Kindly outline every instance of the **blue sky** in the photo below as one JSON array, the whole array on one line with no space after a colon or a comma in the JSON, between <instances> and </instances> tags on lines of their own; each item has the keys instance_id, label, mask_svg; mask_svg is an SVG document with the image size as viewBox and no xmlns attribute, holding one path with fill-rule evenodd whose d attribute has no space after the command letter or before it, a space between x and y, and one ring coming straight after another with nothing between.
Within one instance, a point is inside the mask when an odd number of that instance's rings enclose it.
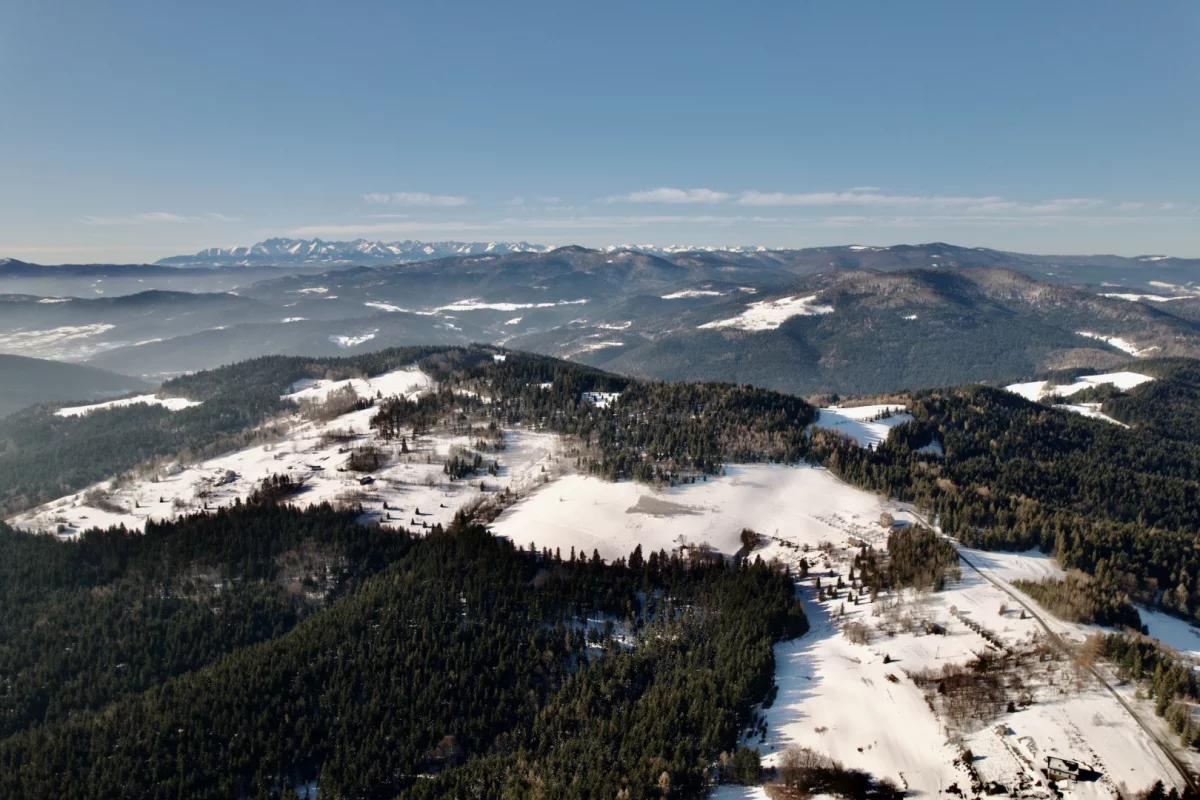
<instances>
[{"instance_id":1,"label":"blue sky","mask_svg":"<svg viewBox=\"0 0 1200 800\"><path fill-rule=\"evenodd\" d=\"M39 262L144 261L210 246L244 245L271 236L398 239L517 239L554 244L675 243L786 246L944 241L1025 251L1200 254L1200 2L1125 2L564 3L62 2L9 0L0 34L0 254Z\"/></svg>"}]
</instances>

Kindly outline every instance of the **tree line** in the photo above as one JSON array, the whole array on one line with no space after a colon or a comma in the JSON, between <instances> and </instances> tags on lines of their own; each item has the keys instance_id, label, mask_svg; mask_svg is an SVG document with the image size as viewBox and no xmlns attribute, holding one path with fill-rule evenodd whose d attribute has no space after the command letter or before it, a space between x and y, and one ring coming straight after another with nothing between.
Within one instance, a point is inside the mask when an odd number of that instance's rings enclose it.
<instances>
[{"instance_id":1,"label":"tree line","mask_svg":"<svg viewBox=\"0 0 1200 800\"><path fill-rule=\"evenodd\" d=\"M1200 441L1165 436L1152 427L1127 428L1046 407L1002 390L975 386L915 393L910 404L914 420L896 427L889 439L873 450L858 448L841 437L818 431L812 437L812 456L850 482L920 506L935 516L942 529L972 547L1019 550L1035 547L1054 555L1062 565L1091 575L1090 593L1120 619L1115 607L1134 601L1155 605L1170 613L1200 621L1200 596L1200 483ZM945 458L917 451L934 440L943 444Z\"/></svg>"}]
</instances>

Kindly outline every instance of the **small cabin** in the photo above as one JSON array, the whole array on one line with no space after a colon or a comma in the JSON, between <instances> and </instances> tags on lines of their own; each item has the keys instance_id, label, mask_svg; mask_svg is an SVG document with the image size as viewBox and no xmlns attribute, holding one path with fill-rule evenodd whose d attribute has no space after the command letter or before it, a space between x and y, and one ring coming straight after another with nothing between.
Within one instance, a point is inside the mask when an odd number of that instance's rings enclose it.
<instances>
[{"instance_id":1,"label":"small cabin","mask_svg":"<svg viewBox=\"0 0 1200 800\"><path fill-rule=\"evenodd\" d=\"M1056 756L1046 756L1045 761L1046 766L1044 770L1047 777L1052 780L1068 780L1077 781L1082 777L1089 776L1094 772L1089 766L1077 761Z\"/></svg>"},{"instance_id":2,"label":"small cabin","mask_svg":"<svg viewBox=\"0 0 1200 800\"><path fill-rule=\"evenodd\" d=\"M359 484L364 486L373 484L376 480L371 476L364 476L359 479Z\"/></svg>"}]
</instances>

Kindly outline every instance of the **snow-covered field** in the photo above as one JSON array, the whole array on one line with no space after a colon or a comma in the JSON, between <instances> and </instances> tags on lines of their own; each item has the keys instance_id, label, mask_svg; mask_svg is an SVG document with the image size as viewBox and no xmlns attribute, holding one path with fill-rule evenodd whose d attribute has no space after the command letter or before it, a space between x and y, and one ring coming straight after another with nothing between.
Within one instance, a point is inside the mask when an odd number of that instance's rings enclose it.
<instances>
[{"instance_id":1,"label":"snow-covered field","mask_svg":"<svg viewBox=\"0 0 1200 800\"><path fill-rule=\"evenodd\" d=\"M1142 356L1160 348L1157 346L1152 346L1145 348L1140 348L1128 340L1115 336L1108 336L1100 333L1087 331L1077 331L1076 333L1081 336L1102 341L1115 348L1121 350L1134 356Z\"/></svg>"},{"instance_id":2,"label":"snow-covered field","mask_svg":"<svg viewBox=\"0 0 1200 800\"><path fill-rule=\"evenodd\" d=\"M82 406L68 407L57 410L54 415L62 417L74 417L86 415L94 411L140 404L161 405L170 410L178 410L196 406L202 403L179 397L169 397L161 398L153 394L143 395Z\"/></svg>"},{"instance_id":3,"label":"snow-covered field","mask_svg":"<svg viewBox=\"0 0 1200 800\"><path fill-rule=\"evenodd\" d=\"M1152 380L1150 376L1133 372L1117 372L1111 373L1077 377L1072 384L1053 385L1048 381L1038 381L1008 385L1005 389L1020 395L1029 400L1036 402L1052 394L1067 397L1085 389L1103 385L1111 385L1120 390L1125 391Z\"/></svg>"},{"instance_id":4,"label":"snow-covered field","mask_svg":"<svg viewBox=\"0 0 1200 800\"><path fill-rule=\"evenodd\" d=\"M538 547L561 548L565 554L572 546L590 555L595 548L605 560L628 556L639 543L645 551L707 545L728 555L738 551L742 528L790 541L830 541L844 544L850 536L872 541L884 535L877 522L886 505L882 499L843 484L825 470L809 466L795 467L749 465L726 467L727 475L663 490L632 482L613 483L582 475L568 475L548 485L505 511L492 525L493 531L522 545L534 540ZM896 518L914 520L913 515L895 509ZM774 545L765 552L771 556L787 550Z\"/></svg>"},{"instance_id":5,"label":"snow-covered field","mask_svg":"<svg viewBox=\"0 0 1200 800\"><path fill-rule=\"evenodd\" d=\"M815 427L837 430L853 438L862 447L874 447L887 439L893 427L912 420L912 415L905 412L905 405L887 404L843 408L837 407L819 408ZM890 415L878 419L882 415Z\"/></svg>"},{"instance_id":6,"label":"snow-covered field","mask_svg":"<svg viewBox=\"0 0 1200 800\"><path fill-rule=\"evenodd\" d=\"M795 316L807 316L833 313L833 306L815 304L816 295L802 297L795 296L751 303L747 306L747 310L732 318L714 321L700 325L699 329L714 329L731 328L752 331L761 331L777 329L787 320Z\"/></svg>"},{"instance_id":7,"label":"snow-covered field","mask_svg":"<svg viewBox=\"0 0 1200 800\"><path fill-rule=\"evenodd\" d=\"M1117 372L1105 374L1082 376L1070 384L1054 385L1047 381L1037 381L1007 385L1005 389L1020 395L1029 400L1036 402L1053 395L1068 397L1088 388L1105 385L1111 385L1120 390L1125 391L1152 380L1150 376L1132 372ZM1123 424L1102 412L1099 403L1060 404L1053 407L1123 426Z\"/></svg>"},{"instance_id":8,"label":"snow-covered field","mask_svg":"<svg viewBox=\"0 0 1200 800\"><path fill-rule=\"evenodd\" d=\"M1200 630L1183 620L1139 605L1138 610L1143 624L1148 628L1149 635L1183 655L1200 661Z\"/></svg>"},{"instance_id":9,"label":"snow-covered field","mask_svg":"<svg viewBox=\"0 0 1200 800\"><path fill-rule=\"evenodd\" d=\"M326 401L332 393L351 386L360 397L374 397L378 394L387 397L399 395L412 396L433 386L433 382L416 368L397 370L368 379L358 378L335 381L325 380L302 380L293 385L292 391L282 397L295 402L307 400Z\"/></svg>"},{"instance_id":10,"label":"snow-covered field","mask_svg":"<svg viewBox=\"0 0 1200 800\"><path fill-rule=\"evenodd\" d=\"M1111 385L1120 390L1125 391L1152 380L1150 376L1132 372L1117 372L1105 374L1082 376L1070 384L1054 385L1047 381L1037 381L1008 385L1005 389L1020 395L1029 400L1036 402L1053 395L1068 397L1082 390L1103 385ZM1101 412L1099 403L1080 403L1078 404L1054 404L1056 408L1119 425L1123 424Z\"/></svg>"}]
</instances>

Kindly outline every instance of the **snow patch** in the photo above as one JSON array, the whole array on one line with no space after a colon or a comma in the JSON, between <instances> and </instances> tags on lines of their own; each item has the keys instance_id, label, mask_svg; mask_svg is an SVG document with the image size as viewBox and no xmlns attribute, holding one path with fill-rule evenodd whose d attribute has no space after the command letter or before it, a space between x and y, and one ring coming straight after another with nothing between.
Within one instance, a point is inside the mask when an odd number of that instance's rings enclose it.
<instances>
[{"instance_id":1,"label":"snow patch","mask_svg":"<svg viewBox=\"0 0 1200 800\"><path fill-rule=\"evenodd\" d=\"M414 367L392 371L369 379L356 378L336 381L309 379L298 381L291 387L292 391L280 398L292 402L307 400L322 402L326 401L331 393L350 387L361 397L372 397L381 393L384 397L401 396L412 398L433 385L433 381L418 369Z\"/></svg>"},{"instance_id":2,"label":"snow patch","mask_svg":"<svg viewBox=\"0 0 1200 800\"><path fill-rule=\"evenodd\" d=\"M179 397L169 397L161 398L153 394L149 394L88 405L63 408L56 411L55 415L61 417L80 417L96 411L141 404L163 406L172 411L198 406L201 402Z\"/></svg>"},{"instance_id":3,"label":"snow patch","mask_svg":"<svg viewBox=\"0 0 1200 800\"><path fill-rule=\"evenodd\" d=\"M387 312L407 312L407 309L387 303L375 301L364 302L364 306L370 307Z\"/></svg>"},{"instance_id":4,"label":"snow patch","mask_svg":"<svg viewBox=\"0 0 1200 800\"><path fill-rule=\"evenodd\" d=\"M1110 298L1121 299L1131 301L1167 302L1175 300L1189 299L1189 296L1171 296L1144 294L1128 293L1105 293L1100 296Z\"/></svg>"},{"instance_id":5,"label":"snow patch","mask_svg":"<svg viewBox=\"0 0 1200 800\"><path fill-rule=\"evenodd\" d=\"M807 316L829 314L835 310L832 306L815 304L817 295L803 297L795 296L766 301L751 303L743 313L733 318L714 321L700 325L698 329L716 329L731 328L752 331L761 331L777 329L788 319L797 316Z\"/></svg>"},{"instance_id":6,"label":"snow patch","mask_svg":"<svg viewBox=\"0 0 1200 800\"><path fill-rule=\"evenodd\" d=\"M887 439L893 427L912 420L911 414L907 413L904 405L884 404L848 408L832 407L818 409L818 415L813 424L819 428L839 431L851 437L862 447L875 447ZM875 418L882 415L890 415L879 419Z\"/></svg>"},{"instance_id":7,"label":"snow patch","mask_svg":"<svg viewBox=\"0 0 1200 800\"><path fill-rule=\"evenodd\" d=\"M587 304L589 299L564 300L555 302L527 303L495 302L484 302L475 297L474 299L460 300L445 306L438 307L437 311L445 312L450 311L458 312L483 310L504 311L511 311L538 308L549 308L559 306Z\"/></svg>"},{"instance_id":8,"label":"snow patch","mask_svg":"<svg viewBox=\"0 0 1200 800\"><path fill-rule=\"evenodd\" d=\"M597 408L607 408L614 404L620 396L621 392L585 392L581 394L581 399L586 402L590 403Z\"/></svg>"},{"instance_id":9,"label":"snow patch","mask_svg":"<svg viewBox=\"0 0 1200 800\"><path fill-rule=\"evenodd\" d=\"M618 341L599 341L595 342L589 342L580 344L575 347L565 357L569 358L576 355L595 351L613 347L623 347L625 343Z\"/></svg>"},{"instance_id":10,"label":"snow patch","mask_svg":"<svg viewBox=\"0 0 1200 800\"><path fill-rule=\"evenodd\" d=\"M1087 331L1076 331L1077 335L1102 341L1115 348L1121 350L1134 356L1140 356L1159 348L1155 346L1144 348L1139 348L1134 344L1120 337L1113 336L1109 336L1099 333Z\"/></svg>"},{"instance_id":11,"label":"snow patch","mask_svg":"<svg viewBox=\"0 0 1200 800\"><path fill-rule=\"evenodd\" d=\"M711 290L684 290L670 294L661 296L661 299L668 300L705 297L718 297L723 295L722 292Z\"/></svg>"},{"instance_id":12,"label":"snow patch","mask_svg":"<svg viewBox=\"0 0 1200 800\"><path fill-rule=\"evenodd\" d=\"M1101 410L1101 403L1094 403L1066 404L1055 404L1053 408L1073 412L1089 418L1103 420L1122 427L1128 427L1128 426L1105 414Z\"/></svg>"},{"instance_id":13,"label":"snow patch","mask_svg":"<svg viewBox=\"0 0 1200 800\"><path fill-rule=\"evenodd\" d=\"M354 336L355 335L331 335L328 340L342 348L350 348L355 347L373 339L377 336L375 331Z\"/></svg>"}]
</instances>

